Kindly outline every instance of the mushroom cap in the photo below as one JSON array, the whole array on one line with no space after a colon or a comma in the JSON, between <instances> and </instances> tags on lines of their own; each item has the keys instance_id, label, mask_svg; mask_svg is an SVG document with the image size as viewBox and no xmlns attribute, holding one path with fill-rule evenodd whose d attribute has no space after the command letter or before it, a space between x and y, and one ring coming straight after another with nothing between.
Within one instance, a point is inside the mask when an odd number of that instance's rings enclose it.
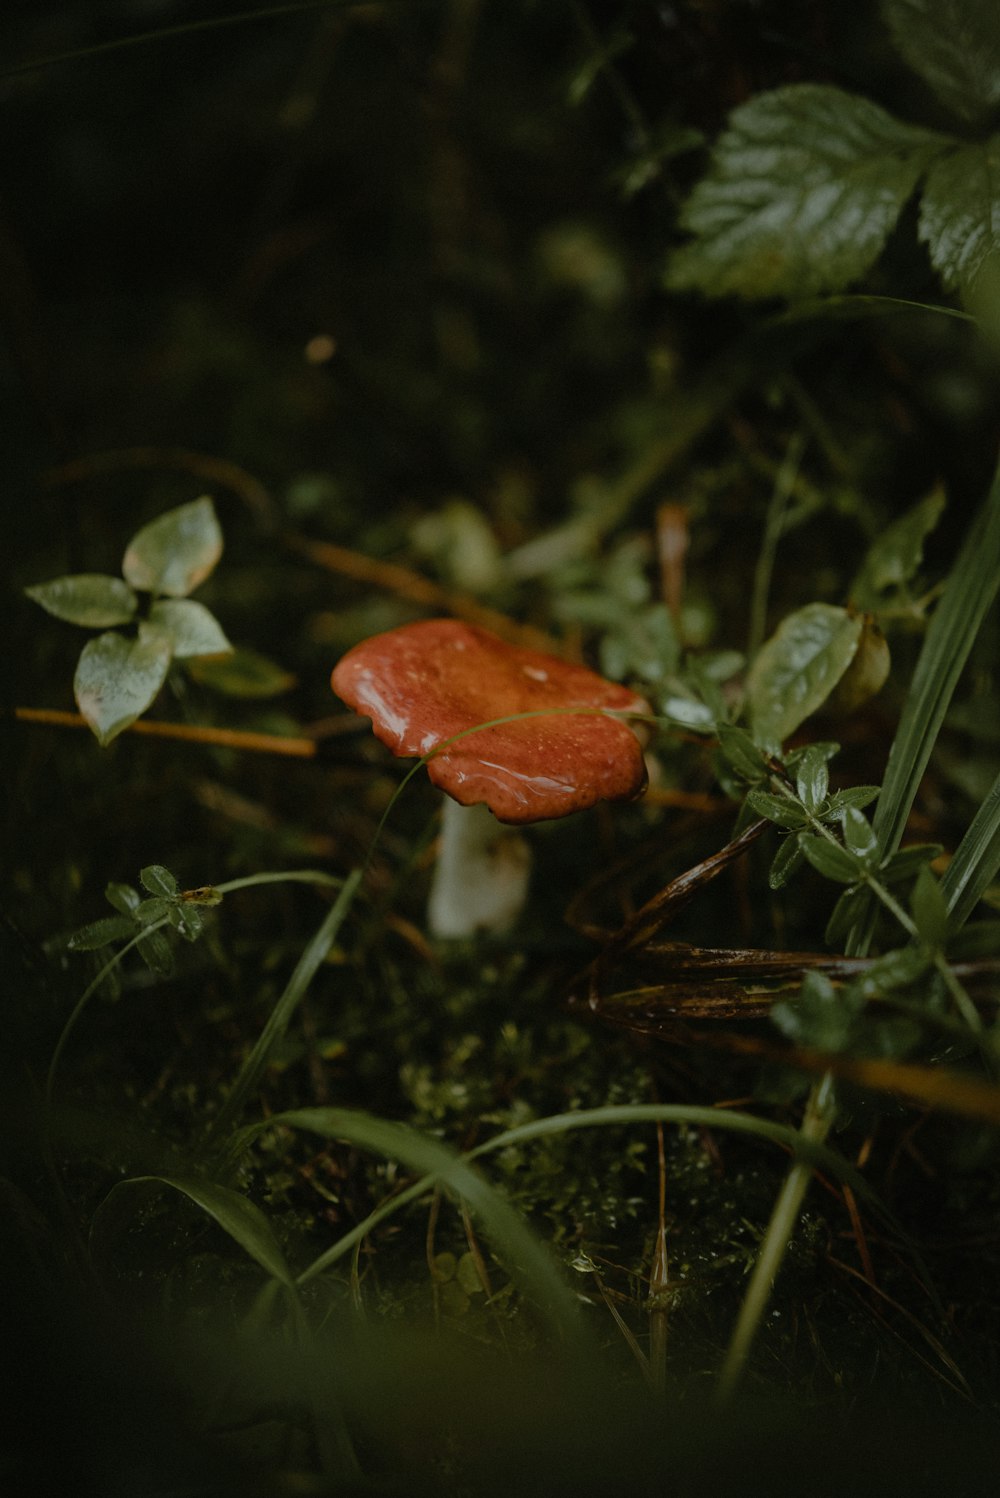
<instances>
[{"instance_id":1,"label":"mushroom cap","mask_svg":"<svg viewBox=\"0 0 1000 1498\"><path fill-rule=\"evenodd\" d=\"M449 745L427 762L429 778L462 805L484 803L502 823L524 823L566 816L603 800L634 799L646 785L642 746L627 723L598 711L649 712L646 702L629 690L585 668L546 654L512 645L483 629L453 619L419 621L367 639L344 655L332 673L332 689L354 710L371 718L374 734L398 756L424 756L454 736L484 723L513 714L558 709L563 711L486 728ZM578 716L564 712L568 708L589 709Z\"/></svg>"}]
</instances>

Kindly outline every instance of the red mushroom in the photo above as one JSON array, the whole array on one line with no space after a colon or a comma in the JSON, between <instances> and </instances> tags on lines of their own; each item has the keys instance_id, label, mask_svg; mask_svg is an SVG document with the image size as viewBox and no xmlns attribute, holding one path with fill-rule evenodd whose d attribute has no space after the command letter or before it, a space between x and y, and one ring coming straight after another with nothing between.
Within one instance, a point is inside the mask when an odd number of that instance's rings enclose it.
<instances>
[{"instance_id":1,"label":"red mushroom","mask_svg":"<svg viewBox=\"0 0 1000 1498\"><path fill-rule=\"evenodd\" d=\"M646 778L641 744L627 724L610 713L648 713L647 704L635 694L585 668L536 651L514 646L485 630L453 620L431 620L410 624L362 642L343 657L332 674L333 690L357 712L371 717L375 735L398 756L424 756L439 748L427 764L429 776L464 812L446 800L441 852L431 894L430 926L437 935L471 935L477 928L503 929L516 919L527 885L526 849L522 840L503 842L484 805L500 823L520 824L565 816L604 800L632 799L643 790ZM492 720L525 713L541 714L467 732Z\"/></svg>"}]
</instances>

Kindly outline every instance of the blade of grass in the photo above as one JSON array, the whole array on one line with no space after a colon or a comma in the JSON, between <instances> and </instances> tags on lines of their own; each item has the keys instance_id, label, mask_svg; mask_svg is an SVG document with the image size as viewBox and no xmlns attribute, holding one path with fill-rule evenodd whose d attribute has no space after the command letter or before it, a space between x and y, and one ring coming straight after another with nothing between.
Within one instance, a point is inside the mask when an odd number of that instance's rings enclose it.
<instances>
[{"instance_id":1,"label":"blade of grass","mask_svg":"<svg viewBox=\"0 0 1000 1498\"><path fill-rule=\"evenodd\" d=\"M1000 869L1000 775L998 775L963 837L941 881L941 888L948 906L950 930L955 931L963 925Z\"/></svg>"},{"instance_id":2,"label":"blade of grass","mask_svg":"<svg viewBox=\"0 0 1000 1498\"><path fill-rule=\"evenodd\" d=\"M895 851L899 844L913 801L956 686L984 618L1000 584L1000 473L995 476L988 498L973 522L928 628L900 723L894 738L873 824L882 857ZM872 899L851 932L846 947L848 955L866 955L874 929L876 912Z\"/></svg>"},{"instance_id":3,"label":"blade of grass","mask_svg":"<svg viewBox=\"0 0 1000 1498\"><path fill-rule=\"evenodd\" d=\"M283 993L274 1008L253 1048L243 1063L230 1091L208 1131L205 1144L208 1149L228 1133L239 1116L251 1092L257 1083L317 971L328 954L350 909L361 882L362 871L356 868L346 879L335 902L303 952Z\"/></svg>"}]
</instances>

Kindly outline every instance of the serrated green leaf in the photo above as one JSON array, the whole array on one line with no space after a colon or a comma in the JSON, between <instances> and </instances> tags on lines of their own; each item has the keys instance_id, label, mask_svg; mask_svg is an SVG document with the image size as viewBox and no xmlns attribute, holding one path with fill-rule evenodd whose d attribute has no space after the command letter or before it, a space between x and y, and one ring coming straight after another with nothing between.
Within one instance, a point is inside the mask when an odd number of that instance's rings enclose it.
<instances>
[{"instance_id":1,"label":"serrated green leaf","mask_svg":"<svg viewBox=\"0 0 1000 1498\"><path fill-rule=\"evenodd\" d=\"M948 913L946 901L939 882L926 863L918 872L910 902L911 913L921 939L929 947L936 950L943 946L947 935L948 923Z\"/></svg>"},{"instance_id":2,"label":"serrated green leaf","mask_svg":"<svg viewBox=\"0 0 1000 1498\"><path fill-rule=\"evenodd\" d=\"M857 882L863 871L860 860L845 848L818 835L804 834L800 838L800 847L811 865L823 876L840 883L849 884Z\"/></svg>"},{"instance_id":3,"label":"serrated green leaf","mask_svg":"<svg viewBox=\"0 0 1000 1498\"><path fill-rule=\"evenodd\" d=\"M173 953L169 942L161 930L151 930L140 937L137 943L137 951L146 964L157 976L168 977L172 974L174 966Z\"/></svg>"},{"instance_id":4,"label":"serrated green leaf","mask_svg":"<svg viewBox=\"0 0 1000 1498\"><path fill-rule=\"evenodd\" d=\"M225 656L197 657L186 660L186 668L191 677L201 684L229 696L250 699L261 699L279 695L291 689L296 683L296 677L270 658L251 650L240 648Z\"/></svg>"},{"instance_id":5,"label":"serrated green leaf","mask_svg":"<svg viewBox=\"0 0 1000 1498\"><path fill-rule=\"evenodd\" d=\"M880 788L876 786L858 786L844 789L836 792L828 801L825 815L830 818L837 816L847 807L862 809L872 803L879 796Z\"/></svg>"},{"instance_id":6,"label":"serrated green leaf","mask_svg":"<svg viewBox=\"0 0 1000 1498\"><path fill-rule=\"evenodd\" d=\"M922 562L926 538L937 526L946 505L945 493L940 487L933 490L880 533L869 549L850 589L851 602L860 610L877 608L884 595L903 587L913 579Z\"/></svg>"},{"instance_id":7,"label":"serrated green leaf","mask_svg":"<svg viewBox=\"0 0 1000 1498\"><path fill-rule=\"evenodd\" d=\"M745 780L751 783L758 782L766 778L769 772L766 759L746 731L729 724L718 724L718 736L720 749L725 759L732 769Z\"/></svg>"},{"instance_id":8,"label":"serrated green leaf","mask_svg":"<svg viewBox=\"0 0 1000 1498\"><path fill-rule=\"evenodd\" d=\"M912 877L924 866L942 853L941 844L927 844L912 844L900 849L884 861L879 872L881 880L888 883L895 883Z\"/></svg>"},{"instance_id":9,"label":"serrated green leaf","mask_svg":"<svg viewBox=\"0 0 1000 1498\"><path fill-rule=\"evenodd\" d=\"M877 842L872 826L861 810L855 807L849 806L842 811L841 818L845 844L849 851L858 856L868 868L874 863L877 853Z\"/></svg>"},{"instance_id":10,"label":"serrated green leaf","mask_svg":"<svg viewBox=\"0 0 1000 1498\"><path fill-rule=\"evenodd\" d=\"M696 288L715 296L735 294L750 298L806 296L842 289L863 276L875 261L927 162L941 149L944 138L900 122L871 102L827 85L795 84L756 96L733 111L727 128L713 150L709 171L682 207L681 226L697 237L672 257L666 280L673 289Z\"/></svg>"},{"instance_id":11,"label":"serrated green leaf","mask_svg":"<svg viewBox=\"0 0 1000 1498\"><path fill-rule=\"evenodd\" d=\"M746 802L758 815L766 818L780 827L790 830L800 829L808 825L808 817L804 810L794 802L763 791L751 790L747 793Z\"/></svg>"},{"instance_id":12,"label":"serrated green leaf","mask_svg":"<svg viewBox=\"0 0 1000 1498\"><path fill-rule=\"evenodd\" d=\"M103 746L107 745L142 714L153 702L167 676L171 658L169 646L163 640L147 641L131 641L114 632L108 632L89 642L81 652L74 680L74 693L79 710Z\"/></svg>"},{"instance_id":13,"label":"serrated green leaf","mask_svg":"<svg viewBox=\"0 0 1000 1498\"><path fill-rule=\"evenodd\" d=\"M941 100L963 119L973 121L991 114L1000 104L1000 28L995 7L985 0L882 0L882 11L897 49L909 65L926 80Z\"/></svg>"},{"instance_id":14,"label":"serrated green leaf","mask_svg":"<svg viewBox=\"0 0 1000 1498\"><path fill-rule=\"evenodd\" d=\"M110 881L105 888L105 897L114 908L123 914L132 914L140 903L141 896L132 886L121 882Z\"/></svg>"},{"instance_id":15,"label":"serrated green leaf","mask_svg":"<svg viewBox=\"0 0 1000 1498\"><path fill-rule=\"evenodd\" d=\"M133 617L138 605L136 595L123 579L99 574L76 574L62 577L24 589L26 595L56 618L84 627L101 628L128 623Z\"/></svg>"},{"instance_id":16,"label":"serrated green leaf","mask_svg":"<svg viewBox=\"0 0 1000 1498\"><path fill-rule=\"evenodd\" d=\"M139 878L144 888L151 894L168 898L177 894L179 887L177 879L168 869L161 865L154 864L144 867L140 872Z\"/></svg>"},{"instance_id":17,"label":"serrated green leaf","mask_svg":"<svg viewBox=\"0 0 1000 1498\"><path fill-rule=\"evenodd\" d=\"M783 887L801 865L804 857L798 845L798 839L794 836L788 836L781 841L769 871L769 886L773 891Z\"/></svg>"},{"instance_id":18,"label":"serrated green leaf","mask_svg":"<svg viewBox=\"0 0 1000 1498\"><path fill-rule=\"evenodd\" d=\"M796 788L800 799L809 811L815 812L826 797L829 785L829 775L824 745L818 745L811 748L798 758L795 771L796 779Z\"/></svg>"},{"instance_id":19,"label":"serrated green leaf","mask_svg":"<svg viewBox=\"0 0 1000 1498\"><path fill-rule=\"evenodd\" d=\"M132 937L136 931L135 921L125 914L116 916L104 917L81 928L70 937L67 944L69 949L75 951L95 951L116 941Z\"/></svg>"},{"instance_id":20,"label":"serrated green leaf","mask_svg":"<svg viewBox=\"0 0 1000 1498\"><path fill-rule=\"evenodd\" d=\"M218 622L208 609L198 602L188 599L157 601L150 610L148 623L140 627L140 634L146 629L161 631L169 640L174 657L180 659L203 656L231 655L233 649Z\"/></svg>"},{"instance_id":21,"label":"serrated green leaf","mask_svg":"<svg viewBox=\"0 0 1000 1498\"><path fill-rule=\"evenodd\" d=\"M747 693L753 736L761 746L778 745L825 701L852 661L863 628L861 619L836 606L814 602L787 617L759 652L747 678Z\"/></svg>"},{"instance_id":22,"label":"serrated green leaf","mask_svg":"<svg viewBox=\"0 0 1000 1498\"><path fill-rule=\"evenodd\" d=\"M203 497L168 512L141 529L132 539L126 550L122 566L123 576L135 588L175 598L185 598L212 572L222 553L223 539L211 499Z\"/></svg>"},{"instance_id":23,"label":"serrated green leaf","mask_svg":"<svg viewBox=\"0 0 1000 1498\"><path fill-rule=\"evenodd\" d=\"M1000 218L1000 134L985 141L967 145L943 155L929 170L922 199L919 226L920 238L927 244L932 263L948 287L969 290L988 265L995 271L1000 264L1000 243L996 227Z\"/></svg>"}]
</instances>

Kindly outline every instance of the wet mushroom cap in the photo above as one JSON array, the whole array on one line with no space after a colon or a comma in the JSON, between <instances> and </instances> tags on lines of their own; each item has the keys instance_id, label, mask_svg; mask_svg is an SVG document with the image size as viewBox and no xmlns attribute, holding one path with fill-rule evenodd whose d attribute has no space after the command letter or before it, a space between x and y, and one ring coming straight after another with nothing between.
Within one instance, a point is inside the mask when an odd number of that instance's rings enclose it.
<instances>
[{"instance_id":1,"label":"wet mushroom cap","mask_svg":"<svg viewBox=\"0 0 1000 1498\"><path fill-rule=\"evenodd\" d=\"M486 630L454 620L429 620L406 625L359 643L342 658L332 673L332 689L354 710L371 718L375 736L398 756L424 756L447 740L482 723L513 714L559 709L563 711L486 728L446 747L428 762L429 779L463 805L485 803L501 822L524 823L565 816L604 800L634 799L646 785L642 747L628 724L597 710L648 712L647 704L628 689L556 657L509 644ZM591 710L575 715L564 711L568 708Z\"/></svg>"}]
</instances>

